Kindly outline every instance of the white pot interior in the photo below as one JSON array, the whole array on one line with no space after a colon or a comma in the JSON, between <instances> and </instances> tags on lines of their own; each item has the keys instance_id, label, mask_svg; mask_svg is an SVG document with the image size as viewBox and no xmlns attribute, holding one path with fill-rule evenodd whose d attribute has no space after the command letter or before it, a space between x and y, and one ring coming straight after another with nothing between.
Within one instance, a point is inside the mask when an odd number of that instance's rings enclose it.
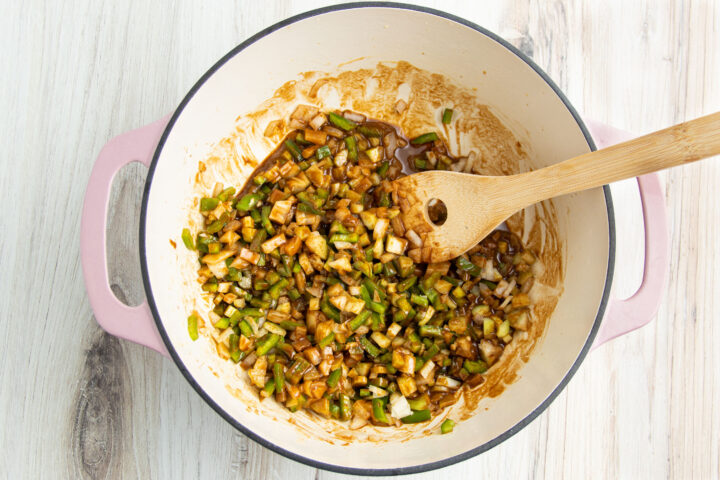
<instances>
[{"instance_id":1,"label":"white pot interior","mask_svg":"<svg viewBox=\"0 0 720 480\"><path fill-rule=\"evenodd\" d=\"M491 442L525 419L560 385L584 348L596 319L605 287L609 252L608 210L602 188L555 199L557 230L562 241L563 290L544 333L517 378L498 398L483 400L473 416L459 423L451 435L421 435L400 444L397 438L379 448L376 442L329 440L328 434L307 435L308 419L289 424L289 412L269 399L261 405L236 374L240 369L232 363L219 360L207 341L190 342L185 321L199 294L192 254L182 249L179 234L188 224L188 210L179 206L189 205L195 193L193 184L199 161L206 157L214 143L232 129L238 116L254 110L281 85L307 71L334 72L342 62L363 58L342 68L373 67L378 61L406 61L419 68L446 75L454 84L471 89L526 146L531 167L539 168L590 150L582 131L566 105L540 75L524 61L495 40L467 26L434 14L398 8L367 7L327 12L291 23L249 44L213 73L189 100L171 128L157 160L147 198L145 230L145 259L151 292L161 324L176 354L196 383L226 415L266 442L295 455L341 468L394 469L424 465L446 460ZM362 25L362 42L335 41ZM226 386L232 378L239 391L234 396ZM175 250L169 243L170 238L180 244Z\"/></svg>"}]
</instances>

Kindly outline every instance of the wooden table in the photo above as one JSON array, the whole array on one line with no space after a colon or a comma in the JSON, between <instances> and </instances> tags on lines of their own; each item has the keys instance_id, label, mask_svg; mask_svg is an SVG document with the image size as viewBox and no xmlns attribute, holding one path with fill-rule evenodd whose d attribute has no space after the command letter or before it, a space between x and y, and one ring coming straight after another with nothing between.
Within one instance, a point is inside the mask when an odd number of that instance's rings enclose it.
<instances>
[{"instance_id":1,"label":"wooden table","mask_svg":"<svg viewBox=\"0 0 720 480\"><path fill-rule=\"evenodd\" d=\"M78 253L80 213L87 178L99 149L113 136L150 122L171 111L207 68L240 41L281 18L332 2L321 1L109 2L29 2L7 2L0 17L0 42L3 86L0 90L1 125L0 234L0 478L342 478L280 457L242 436L212 411L189 386L172 362L148 350L107 335L95 324L84 289ZM720 163L717 158L665 173L673 250L668 292L655 323L592 352L566 389L536 421L503 444L472 460L417 478L662 478L711 478L720 476L720 215ZM511 41L543 67L585 115L640 134L720 109L720 3L708 0L571 2L526 0L474 2L417 1L421 4L441 8L486 27ZM137 227L145 169L137 165L126 168L116 180L109 232L112 285L120 298L137 305L144 297L139 274ZM615 188L619 243L616 294L630 294L641 278L642 241L636 191L627 183Z\"/></svg>"}]
</instances>

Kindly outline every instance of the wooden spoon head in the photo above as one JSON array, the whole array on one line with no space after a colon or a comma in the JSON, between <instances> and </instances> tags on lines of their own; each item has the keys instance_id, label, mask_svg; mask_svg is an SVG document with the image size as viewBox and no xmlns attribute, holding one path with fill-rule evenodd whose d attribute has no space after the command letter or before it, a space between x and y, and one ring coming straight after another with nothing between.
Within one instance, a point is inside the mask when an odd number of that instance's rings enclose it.
<instances>
[{"instance_id":1,"label":"wooden spoon head","mask_svg":"<svg viewBox=\"0 0 720 480\"><path fill-rule=\"evenodd\" d=\"M412 250L417 248L409 245L411 256L416 260L434 263L452 259L467 251L490 233L514 212L512 204L502 197L504 177L483 176L444 171L429 171L414 174L395 180L392 184L401 209L403 222L407 230L411 229L420 236L423 243L419 253ZM447 218L442 225L434 225L428 215L428 203L433 199L441 200L447 208Z\"/></svg>"}]
</instances>

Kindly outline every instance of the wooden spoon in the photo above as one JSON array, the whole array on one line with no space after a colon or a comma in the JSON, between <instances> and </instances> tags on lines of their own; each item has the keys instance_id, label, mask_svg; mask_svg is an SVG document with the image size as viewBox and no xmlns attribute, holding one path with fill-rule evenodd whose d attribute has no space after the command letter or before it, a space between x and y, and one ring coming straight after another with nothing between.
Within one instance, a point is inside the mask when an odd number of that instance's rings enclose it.
<instances>
[{"instance_id":1,"label":"wooden spoon","mask_svg":"<svg viewBox=\"0 0 720 480\"><path fill-rule=\"evenodd\" d=\"M416 249L413 256L425 262L438 262L455 258L474 246L515 212L540 201L557 196L593 188L609 183L684 164L715 155L720 154L720 112L718 112L594 152L584 154L538 170L509 176L483 176L446 171L432 171L417 173L395 180L393 186L399 197L406 229L412 229L423 242L418 254L417 246L410 245L409 249ZM434 225L428 216L428 202L432 199L442 200L447 210L447 218L442 225Z\"/></svg>"}]
</instances>

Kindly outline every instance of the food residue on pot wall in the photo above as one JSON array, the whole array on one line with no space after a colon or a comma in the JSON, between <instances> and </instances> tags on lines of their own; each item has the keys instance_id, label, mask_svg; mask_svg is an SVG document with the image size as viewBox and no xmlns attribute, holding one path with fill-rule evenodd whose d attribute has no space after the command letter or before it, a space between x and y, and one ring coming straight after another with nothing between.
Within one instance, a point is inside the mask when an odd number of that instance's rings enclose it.
<instances>
[{"instance_id":1,"label":"food residue on pot wall","mask_svg":"<svg viewBox=\"0 0 720 480\"><path fill-rule=\"evenodd\" d=\"M530 170L530 164L526 146L492 114L490 107L479 103L473 91L453 85L447 77L419 69L405 62L377 64L375 68L339 72L332 75L321 72L307 72L277 89L272 97L260 105L255 111L239 115L231 133L219 140L205 160L199 163L195 183L197 197L209 195L217 182L238 187L242 186L253 170L290 130L286 122L298 104L314 105L325 111L349 109L399 126L409 138L430 131L437 131L443 137L454 156L466 156L475 151L474 173L504 175ZM484 383L472 390L463 387L458 393L458 402L444 411L429 423L388 428L368 426L358 430L351 430L341 422L325 419L304 411L293 414L273 401L260 402L252 388L242 388L248 385L247 377L241 369L230 362L216 358L207 360L213 371L248 408L281 421L291 421L301 434L339 444L355 441L390 441L407 440L436 432L444 417L467 418L477 409L483 398L497 396L521 374L520 369L541 336L562 292L563 267L561 258L563 247L557 230L557 214L552 201L545 201L516 214L506 222L507 228L520 236L526 246L538 254L536 282L530 293L533 303L533 321L528 332L518 333L501 358L488 372ZM455 111L451 125L443 125L440 120L443 108L451 108ZM401 114L394 107L401 98L408 106ZM197 303L198 311L206 315L210 306ZM187 206L189 212L198 207L196 198L194 204ZM210 327L201 329L207 335L211 334ZM208 348L208 355L214 355L214 349Z\"/></svg>"}]
</instances>

